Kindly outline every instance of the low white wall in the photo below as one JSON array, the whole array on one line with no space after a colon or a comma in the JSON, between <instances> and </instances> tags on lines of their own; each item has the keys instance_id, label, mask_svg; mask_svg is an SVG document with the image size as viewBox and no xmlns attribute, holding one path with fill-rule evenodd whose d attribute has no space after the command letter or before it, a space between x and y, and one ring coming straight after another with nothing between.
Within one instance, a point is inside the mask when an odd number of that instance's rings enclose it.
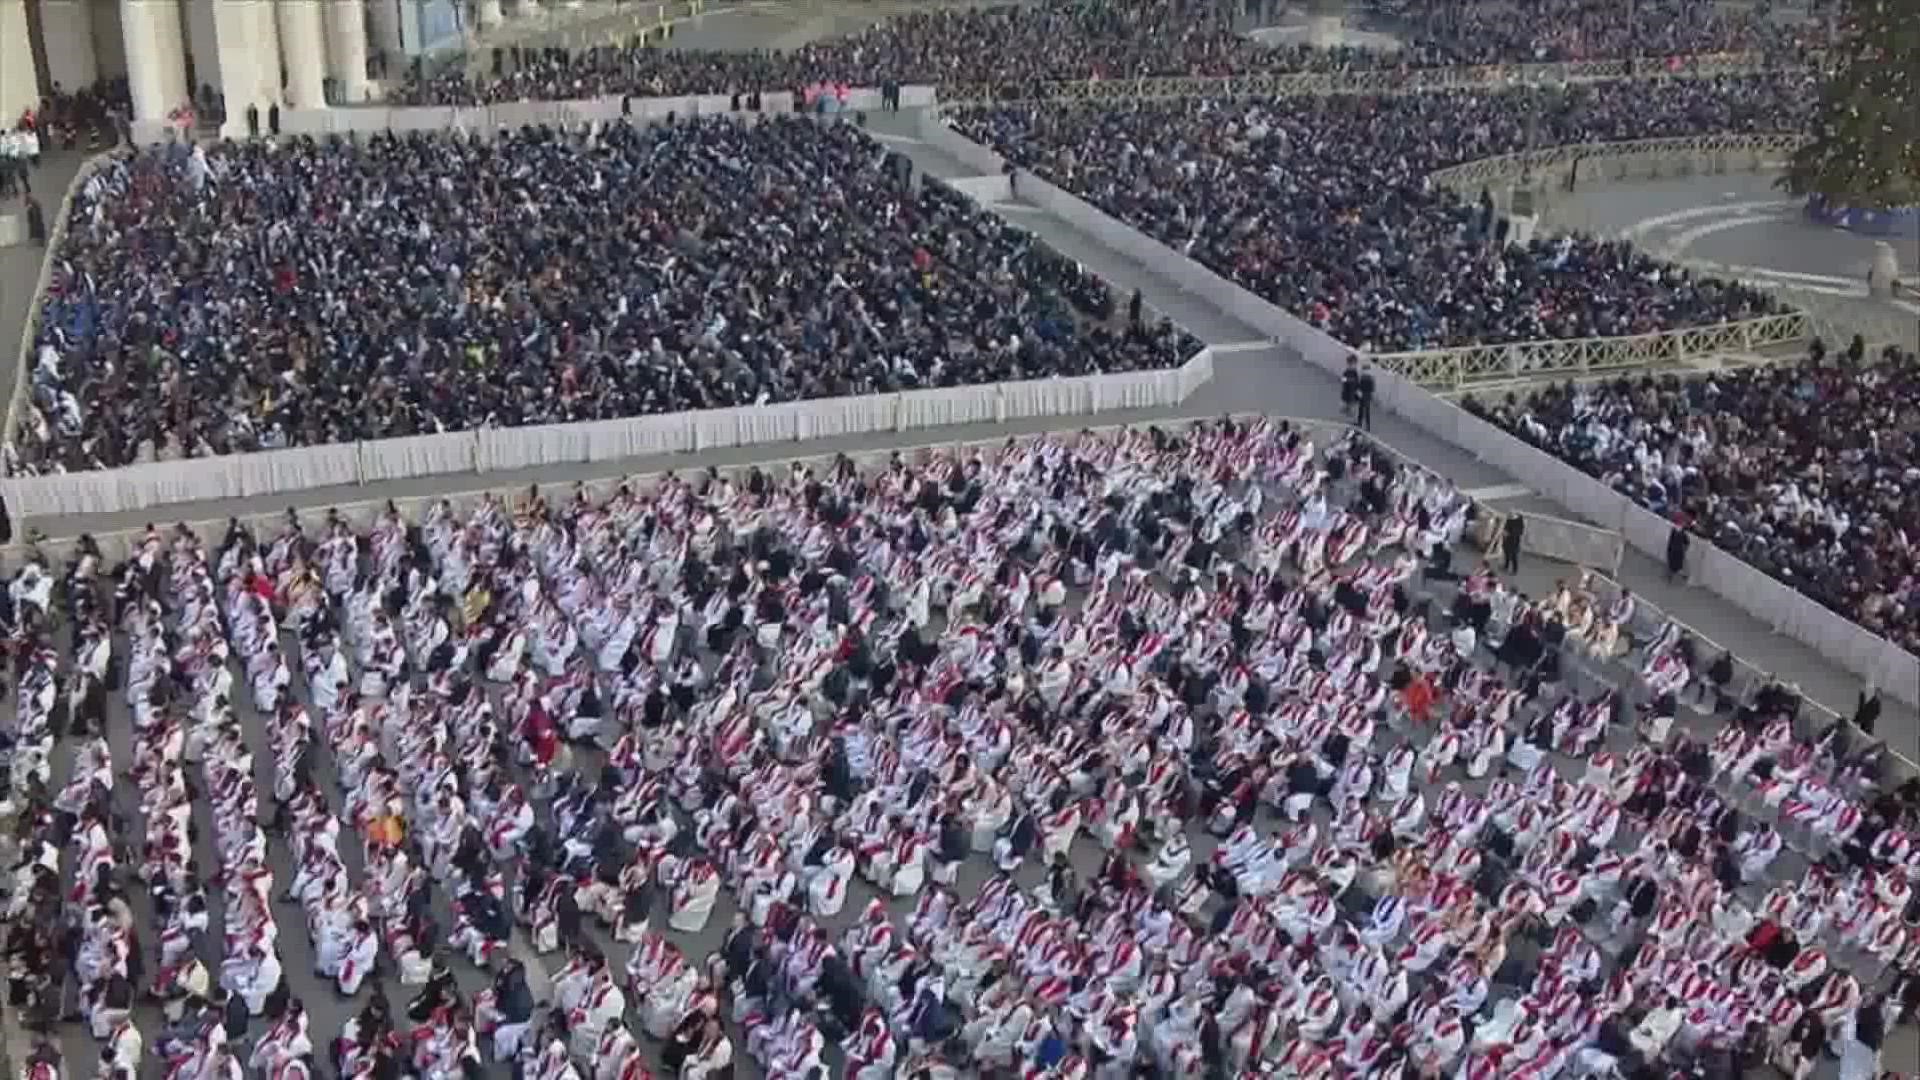
<instances>
[{"instance_id":1,"label":"low white wall","mask_svg":"<svg viewBox=\"0 0 1920 1080\"><path fill-rule=\"evenodd\" d=\"M1203 349L1181 367L1156 371L1050 379L679 413L628 419L472 431L163 462L81 473L0 480L0 494L17 519L122 512L180 503L286 494L321 488L426 476L499 472L535 467L613 461L735 447L1044 417L1066 420L1117 411L1177 405L1212 378L1212 351Z\"/></svg>"},{"instance_id":2,"label":"low white wall","mask_svg":"<svg viewBox=\"0 0 1920 1080\"><path fill-rule=\"evenodd\" d=\"M612 123L624 117L635 124L726 113L753 114L734 109L731 95L652 97L610 95L567 101L523 101L481 106L392 106L376 105L280 111L282 136L453 130L477 133L544 124L569 127ZM829 112L877 111L882 106L878 89L852 89L843 106L832 106ZM134 141L153 144L179 135L177 131L163 121L145 121L134 124ZM901 88L901 107L915 108L933 105L934 89L928 85ZM763 93L761 113L791 113L794 107L793 93Z\"/></svg>"}]
</instances>

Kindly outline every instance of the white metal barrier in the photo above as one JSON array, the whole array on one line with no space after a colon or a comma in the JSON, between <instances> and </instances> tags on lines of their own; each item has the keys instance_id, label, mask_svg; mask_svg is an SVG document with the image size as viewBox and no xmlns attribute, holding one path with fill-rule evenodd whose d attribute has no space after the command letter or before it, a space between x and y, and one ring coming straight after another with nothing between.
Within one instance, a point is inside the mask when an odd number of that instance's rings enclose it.
<instances>
[{"instance_id":1,"label":"white metal barrier","mask_svg":"<svg viewBox=\"0 0 1920 1080\"><path fill-rule=\"evenodd\" d=\"M1483 544L1491 555L1497 544L1503 544L1506 521L1516 518L1522 521L1521 552L1617 576L1624 557L1625 540L1618 532L1549 515L1521 512L1489 510L1479 519Z\"/></svg>"},{"instance_id":2,"label":"white metal barrier","mask_svg":"<svg viewBox=\"0 0 1920 1080\"><path fill-rule=\"evenodd\" d=\"M497 472L541 466L603 462L727 448L1040 417L1070 418L1179 404L1213 376L1212 350L1204 349L1174 369L1038 380L689 412L616 420L472 431L163 462L90 472L0 480L0 492L16 519L119 512L178 503L267 495L424 476Z\"/></svg>"},{"instance_id":3,"label":"white metal barrier","mask_svg":"<svg viewBox=\"0 0 1920 1080\"><path fill-rule=\"evenodd\" d=\"M659 122L671 116L681 118L742 112L734 108L735 98L725 94L670 97L653 97L610 95L567 101L518 101L476 106L394 106L372 105L302 110L282 109L281 136L369 135L384 132L459 130L477 134L541 124L577 128L584 125L613 123L623 118L635 123ZM876 110L881 107L880 90L873 88L851 89L842 107L845 111ZM133 132L136 143L167 141L173 129L162 121L135 123ZM936 99L933 86L909 86L900 88L902 108L930 107ZM791 113L794 108L794 94L785 91L762 94L760 113Z\"/></svg>"}]
</instances>

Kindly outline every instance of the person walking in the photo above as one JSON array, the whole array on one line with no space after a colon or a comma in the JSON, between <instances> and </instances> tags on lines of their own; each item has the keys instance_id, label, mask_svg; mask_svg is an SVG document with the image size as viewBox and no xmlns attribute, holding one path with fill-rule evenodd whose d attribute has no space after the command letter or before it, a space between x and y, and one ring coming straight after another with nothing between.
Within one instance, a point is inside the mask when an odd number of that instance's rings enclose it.
<instances>
[{"instance_id":1,"label":"person walking","mask_svg":"<svg viewBox=\"0 0 1920 1080\"><path fill-rule=\"evenodd\" d=\"M1666 578L1669 583L1679 578L1684 571L1686 559L1690 545L1690 537L1683 522L1677 520L1671 529L1666 546Z\"/></svg>"},{"instance_id":2,"label":"person walking","mask_svg":"<svg viewBox=\"0 0 1920 1080\"><path fill-rule=\"evenodd\" d=\"M1854 727L1863 734L1871 737L1875 734L1878 719L1883 709L1878 688L1874 683L1870 682L1864 686L1859 695L1852 722Z\"/></svg>"},{"instance_id":3,"label":"person walking","mask_svg":"<svg viewBox=\"0 0 1920 1080\"><path fill-rule=\"evenodd\" d=\"M1345 368L1340 376L1340 397L1342 414L1351 418L1357 405L1360 379L1357 355L1350 355L1347 359Z\"/></svg>"},{"instance_id":4,"label":"person walking","mask_svg":"<svg viewBox=\"0 0 1920 1080\"><path fill-rule=\"evenodd\" d=\"M1506 573L1517 573L1525 528L1524 516L1516 513L1508 516L1503 525L1502 546L1503 566Z\"/></svg>"},{"instance_id":5,"label":"person walking","mask_svg":"<svg viewBox=\"0 0 1920 1080\"><path fill-rule=\"evenodd\" d=\"M1361 369L1356 396L1356 423L1362 430L1371 431L1371 408L1376 390L1376 379L1369 364Z\"/></svg>"}]
</instances>

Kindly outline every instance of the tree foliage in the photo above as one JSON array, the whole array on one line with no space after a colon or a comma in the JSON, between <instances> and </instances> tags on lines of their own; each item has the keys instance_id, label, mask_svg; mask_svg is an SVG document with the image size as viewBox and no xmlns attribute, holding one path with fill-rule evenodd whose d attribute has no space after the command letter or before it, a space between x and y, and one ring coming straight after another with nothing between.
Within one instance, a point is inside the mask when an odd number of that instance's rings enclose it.
<instances>
[{"instance_id":1,"label":"tree foliage","mask_svg":"<svg viewBox=\"0 0 1920 1080\"><path fill-rule=\"evenodd\" d=\"M1840 205L1876 209L1920 205L1920 86L1920 0L1844 0L1846 7L1830 62L1833 66L1823 86L1810 141L1794 154L1784 183L1793 193L1820 196Z\"/></svg>"}]
</instances>

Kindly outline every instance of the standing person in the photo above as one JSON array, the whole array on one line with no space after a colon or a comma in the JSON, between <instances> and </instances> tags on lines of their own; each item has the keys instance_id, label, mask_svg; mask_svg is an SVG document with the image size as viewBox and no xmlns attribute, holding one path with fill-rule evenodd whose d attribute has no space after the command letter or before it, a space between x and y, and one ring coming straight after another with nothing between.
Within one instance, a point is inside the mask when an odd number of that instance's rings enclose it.
<instances>
[{"instance_id":1,"label":"standing person","mask_svg":"<svg viewBox=\"0 0 1920 1080\"><path fill-rule=\"evenodd\" d=\"M1518 513L1507 516L1503 525L1502 552L1505 573L1517 573L1525 528L1524 517Z\"/></svg>"},{"instance_id":2,"label":"standing person","mask_svg":"<svg viewBox=\"0 0 1920 1080\"><path fill-rule=\"evenodd\" d=\"M1141 289L1137 288L1133 292L1128 307L1128 316L1129 326L1134 329L1140 329L1142 322L1143 296Z\"/></svg>"},{"instance_id":3,"label":"standing person","mask_svg":"<svg viewBox=\"0 0 1920 1080\"><path fill-rule=\"evenodd\" d=\"M1357 355L1350 355L1347 359L1345 368L1340 377L1340 398L1343 415L1351 417L1357 405L1360 379Z\"/></svg>"},{"instance_id":4,"label":"standing person","mask_svg":"<svg viewBox=\"0 0 1920 1080\"><path fill-rule=\"evenodd\" d=\"M1864 734L1870 736L1874 735L1878 720L1882 707L1878 687L1870 681L1861 691L1852 721L1854 727Z\"/></svg>"},{"instance_id":5,"label":"standing person","mask_svg":"<svg viewBox=\"0 0 1920 1080\"><path fill-rule=\"evenodd\" d=\"M1682 521L1676 520L1669 534L1666 550L1667 581L1671 582L1675 580L1683 573L1690 542L1690 537Z\"/></svg>"},{"instance_id":6,"label":"standing person","mask_svg":"<svg viewBox=\"0 0 1920 1080\"><path fill-rule=\"evenodd\" d=\"M1371 408L1376 389L1375 377L1370 364L1362 368L1357 386L1356 407L1356 423L1363 430L1371 431Z\"/></svg>"},{"instance_id":7,"label":"standing person","mask_svg":"<svg viewBox=\"0 0 1920 1080\"><path fill-rule=\"evenodd\" d=\"M1839 1080L1873 1080L1878 1076L1885 1031L1885 1013L1883 999L1877 995L1867 999L1859 1008L1853 1027L1852 1037L1845 1042L1841 1049L1839 1065Z\"/></svg>"}]
</instances>

